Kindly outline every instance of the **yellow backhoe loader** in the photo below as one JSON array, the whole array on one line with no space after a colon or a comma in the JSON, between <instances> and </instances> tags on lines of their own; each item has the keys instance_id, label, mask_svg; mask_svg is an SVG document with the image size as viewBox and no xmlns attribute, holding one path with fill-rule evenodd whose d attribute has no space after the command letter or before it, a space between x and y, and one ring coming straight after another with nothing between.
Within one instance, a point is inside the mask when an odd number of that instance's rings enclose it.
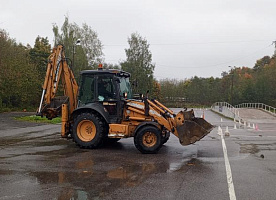
<instances>
[{"instance_id":1,"label":"yellow backhoe loader","mask_svg":"<svg viewBox=\"0 0 276 200\"><path fill-rule=\"evenodd\" d=\"M50 119L61 116L62 121L61 136L66 137L71 136L77 145L83 148L96 148L100 146L105 142L115 142L123 138L134 137L134 143L137 149L143 153L157 153L164 143L168 141L171 132L178 137L181 144L186 145L192 144L201 139L211 131L213 126L203 119L195 117L193 110L188 111L184 110L176 114L171 110L156 100L151 100L147 98L142 98L133 99L130 81L129 83L130 74L124 71L115 69L104 70L100 65L99 70L85 70L80 73L80 87L77 83L65 57L64 48L61 44L55 47L50 55L40 103L37 113L37 115L44 116ZM60 79L64 90L64 97L56 97Z\"/></svg>"}]
</instances>

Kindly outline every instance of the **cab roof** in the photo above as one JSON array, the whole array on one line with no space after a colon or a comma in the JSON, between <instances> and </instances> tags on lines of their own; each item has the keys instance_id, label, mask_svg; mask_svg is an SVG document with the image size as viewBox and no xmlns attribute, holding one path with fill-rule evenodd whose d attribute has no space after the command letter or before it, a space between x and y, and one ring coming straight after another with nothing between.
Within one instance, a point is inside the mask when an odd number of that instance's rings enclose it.
<instances>
[{"instance_id":1,"label":"cab roof","mask_svg":"<svg viewBox=\"0 0 276 200\"><path fill-rule=\"evenodd\" d=\"M108 74L117 76L122 77L130 77L130 73L128 72L122 71L124 70L114 69L99 69L97 70L84 70L79 73L82 75L89 75L87 74L95 75L99 75L99 74L101 75Z\"/></svg>"}]
</instances>

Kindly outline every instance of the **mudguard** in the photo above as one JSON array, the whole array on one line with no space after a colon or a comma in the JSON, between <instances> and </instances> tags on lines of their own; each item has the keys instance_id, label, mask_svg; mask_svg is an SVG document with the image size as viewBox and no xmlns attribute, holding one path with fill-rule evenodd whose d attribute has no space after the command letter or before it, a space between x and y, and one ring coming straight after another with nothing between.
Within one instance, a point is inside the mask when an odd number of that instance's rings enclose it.
<instances>
[{"instance_id":1,"label":"mudguard","mask_svg":"<svg viewBox=\"0 0 276 200\"><path fill-rule=\"evenodd\" d=\"M94 111L98 113L104 118L107 123L110 123L109 118L109 114L102 104L97 102L93 103L91 103L84 105L86 106L79 107L73 111L72 116L74 116L80 112L87 111Z\"/></svg>"},{"instance_id":2,"label":"mudguard","mask_svg":"<svg viewBox=\"0 0 276 200\"><path fill-rule=\"evenodd\" d=\"M158 128L159 129L160 129L160 125L158 123L154 122L144 122L140 123L135 129L134 134L135 135L140 128L147 125L154 126Z\"/></svg>"}]
</instances>

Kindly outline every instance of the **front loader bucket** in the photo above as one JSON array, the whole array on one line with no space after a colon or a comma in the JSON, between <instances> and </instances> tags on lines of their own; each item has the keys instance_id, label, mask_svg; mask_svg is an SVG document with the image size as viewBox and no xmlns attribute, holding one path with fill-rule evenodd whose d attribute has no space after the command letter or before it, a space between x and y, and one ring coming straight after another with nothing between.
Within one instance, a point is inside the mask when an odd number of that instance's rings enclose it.
<instances>
[{"instance_id":1,"label":"front loader bucket","mask_svg":"<svg viewBox=\"0 0 276 200\"><path fill-rule=\"evenodd\" d=\"M186 121L185 119L180 122L180 118L177 119L179 119L176 127L178 134L179 140L182 145L187 145L195 143L197 141L198 141L208 134L213 129L213 125L212 125L202 118L190 117ZM179 118L179 114L183 115L180 112L178 115Z\"/></svg>"}]
</instances>

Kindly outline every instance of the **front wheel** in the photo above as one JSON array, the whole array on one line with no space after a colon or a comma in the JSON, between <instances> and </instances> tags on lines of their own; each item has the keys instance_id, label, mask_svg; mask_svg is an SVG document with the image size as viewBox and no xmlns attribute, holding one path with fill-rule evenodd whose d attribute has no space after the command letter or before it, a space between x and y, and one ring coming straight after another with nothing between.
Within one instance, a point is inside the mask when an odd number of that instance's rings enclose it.
<instances>
[{"instance_id":1,"label":"front wheel","mask_svg":"<svg viewBox=\"0 0 276 200\"><path fill-rule=\"evenodd\" d=\"M142 153L157 153L161 147L162 145L161 137L161 133L159 129L155 127L151 126L144 126L146 127L142 127L136 134L134 138L134 143L137 149Z\"/></svg>"},{"instance_id":2,"label":"front wheel","mask_svg":"<svg viewBox=\"0 0 276 200\"><path fill-rule=\"evenodd\" d=\"M96 114L90 113L81 113L76 117L74 121L73 128L72 136L77 145L78 145L83 148L95 148L99 147L103 143L104 133L104 122Z\"/></svg>"}]
</instances>

